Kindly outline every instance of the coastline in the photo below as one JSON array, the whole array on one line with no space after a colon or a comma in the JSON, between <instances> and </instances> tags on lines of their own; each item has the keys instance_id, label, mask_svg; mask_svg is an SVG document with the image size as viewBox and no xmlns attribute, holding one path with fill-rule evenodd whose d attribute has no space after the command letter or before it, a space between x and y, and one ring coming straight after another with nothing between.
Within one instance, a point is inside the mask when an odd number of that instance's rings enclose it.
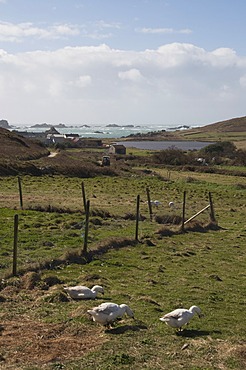
<instances>
[{"instance_id":1,"label":"coastline","mask_svg":"<svg viewBox=\"0 0 246 370\"><path fill-rule=\"evenodd\" d=\"M21 134L25 133L41 134L45 134L49 130L53 128L61 135L77 134L82 138L94 138L107 139L142 140L153 138L155 141L155 137L160 135L166 139L174 139L176 130L163 125L158 126L152 125L137 126L131 125L122 125L110 124L108 125L97 125L93 126L85 125L80 126L50 125L40 125L17 127L11 127L11 130Z\"/></svg>"}]
</instances>

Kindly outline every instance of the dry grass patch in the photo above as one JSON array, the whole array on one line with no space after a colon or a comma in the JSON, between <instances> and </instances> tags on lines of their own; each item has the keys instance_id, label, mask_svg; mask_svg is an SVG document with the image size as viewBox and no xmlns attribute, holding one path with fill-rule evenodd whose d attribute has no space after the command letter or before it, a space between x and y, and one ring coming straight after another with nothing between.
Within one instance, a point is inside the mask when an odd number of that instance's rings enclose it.
<instances>
[{"instance_id":1,"label":"dry grass patch","mask_svg":"<svg viewBox=\"0 0 246 370\"><path fill-rule=\"evenodd\" d=\"M237 344L232 344L226 341L221 341L218 347L218 355L222 363L221 364L218 368L222 370L227 370L229 365L231 369L232 368L242 369L246 369L246 345L245 343Z\"/></svg>"},{"instance_id":2,"label":"dry grass patch","mask_svg":"<svg viewBox=\"0 0 246 370\"><path fill-rule=\"evenodd\" d=\"M101 335L97 328L89 328L81 325L80 327L65 323L59 324L48 324L37 321L33 321L23 317L17 317L19 318L11 321L2 321L0 329L0 365L1 369L15 369L20 368L24 365L31 365L42 366L49 363L77 359L81 357L86 353L96 348L105 341L105 336Z\"/></svg>"}]
</instances>

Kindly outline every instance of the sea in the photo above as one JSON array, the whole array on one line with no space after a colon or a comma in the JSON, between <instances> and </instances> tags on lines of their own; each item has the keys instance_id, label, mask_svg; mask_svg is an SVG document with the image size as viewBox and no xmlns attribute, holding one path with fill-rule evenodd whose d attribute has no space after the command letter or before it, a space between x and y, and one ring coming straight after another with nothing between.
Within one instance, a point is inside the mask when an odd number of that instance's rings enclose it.
<instances>
[{"instance_id":1,"label":"sea","mask_svg":"<svg viewBox=\"0 0 246 370\"><path fill-rule=\"evenodd\" d=\"M123 125L110 124L108 125L93 125L74 126L56 125L52 125L44 124L43 126L40 124L30 126L16 126L11 128L18 131L36 132L37 133L44 132L48 130L53 127L61 134L78 134L82 138L113 138L117 139L122 138L139 133L143 133L142 134L154 131L161 131L163 130L168 131L172 131L180 129L192 128L188 126L178 126L173 128L163 125Z\"/></svg>"},{"instance_id":2,"label":"sea","mask_svg":"<svg viewBox=\"0 0 246 370\"><path fill-rule=\"evenodd\" d=\"M183 150L198 150L212 143L210 142L188 141L155 141L145 140L125 141L126 138L139 133L144 134L150 132L167 131L184 130L195 127L183 126L172 127L161 125L146 125L138 126L130 125L122 126L114 124L97 126L95 125L91 126L87 125L79 126L51 125L43 124L45 125L37 124L39 125L29 126L13 127L12 129L19 131L23 131L39 133L47 131L52 127L55 127L59 134L78 134L82 138L99 138L103 139L108 138L112 138L115 143L122 144L127 147L133 147L148 150L164 150L173 147ZM124 142L119 141L124 138Z\"/></svg>"}]
</instances>

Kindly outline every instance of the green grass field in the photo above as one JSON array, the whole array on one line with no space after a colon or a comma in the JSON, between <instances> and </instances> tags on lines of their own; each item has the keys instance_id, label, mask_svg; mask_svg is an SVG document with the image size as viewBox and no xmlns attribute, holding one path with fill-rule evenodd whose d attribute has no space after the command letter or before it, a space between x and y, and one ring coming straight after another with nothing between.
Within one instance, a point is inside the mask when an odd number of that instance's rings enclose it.
<instances>
[{"instance_id":1,"label":"green grass field","mask_svg":"<svg viewBox=\"0 0 246 370\"><path fill-rule=\"evenodd\" d=\"M108 246L106 253L95 254L90 263L65 258L83 250L85 219L81 189L81 179L58 176L36 177L22 177L23 209L20 209L17 177L1 177L0 182L0 270L1 277L0 304L0 369L38 370L43 369L101 369L185 369L189 370L236 369L246 369L245 318L245 288L246 284L245 261L246 224L245 220L246 190L246 177L224 175L171 171L169 181L166 168L155 168L147 174L124 177L99 177L83 180L87 199L90 203L88 250L95 251L103 244ZM208 192L212 194L216 220L219 226L217 230L200 230L196 228L180 233L178 224L159 225L154 216L182 216L183 191L186 191L186 220L208 204ZM129 304L135 314L135 320L126 317L112 329L106 330L90 320L87 309L106 301ZM162 315L178 307L188 308L193 305L198 305L204 314L203 318L194 317L188 327L179 335L172 329L159 320ZM63 291L63 285L91 285L98 284L105 288L105 296L99 295L95 301L75 301L67 298ZM11 277L13 253L14 214L19 216L17 277ZM157 208L153 208L153 221L150 220L146 192L148 187L152 200L158 199L162 204ZM140 213L142 217L139 223L138 243L134 243L136 222L136 196L140 194ZM208 224L210 212L207 210L195 219L200 224ZM173 230L173 236L165 236L159 232L163 228ZM168 206L169 201L175 202L175 209L171 210ZM26 272L33 269L37 275Z\"/></svg>"}]
</instances>

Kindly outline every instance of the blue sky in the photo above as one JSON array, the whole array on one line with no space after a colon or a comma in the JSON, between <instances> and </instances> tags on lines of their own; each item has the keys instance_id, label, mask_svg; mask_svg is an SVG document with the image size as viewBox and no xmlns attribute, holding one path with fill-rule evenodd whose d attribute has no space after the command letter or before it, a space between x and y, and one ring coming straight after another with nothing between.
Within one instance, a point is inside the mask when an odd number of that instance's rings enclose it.
<instances>
[{"instance_id":1,"label":"blue sky","mask_svg":"<svg viewBox=\"0 0 246 370\"><path fill-rule=\"evenodd\" d=\"M54 124L61 123L72 125L117 123L142 125L151 124L173 126L182 124L193 125L202 125L245 115L246 89L246 24L245 20L246 8L246 0L41 0L0 0L0 119L7 119L10 124L27 125L45 122Z\"/></svg>"}]
</instances>

